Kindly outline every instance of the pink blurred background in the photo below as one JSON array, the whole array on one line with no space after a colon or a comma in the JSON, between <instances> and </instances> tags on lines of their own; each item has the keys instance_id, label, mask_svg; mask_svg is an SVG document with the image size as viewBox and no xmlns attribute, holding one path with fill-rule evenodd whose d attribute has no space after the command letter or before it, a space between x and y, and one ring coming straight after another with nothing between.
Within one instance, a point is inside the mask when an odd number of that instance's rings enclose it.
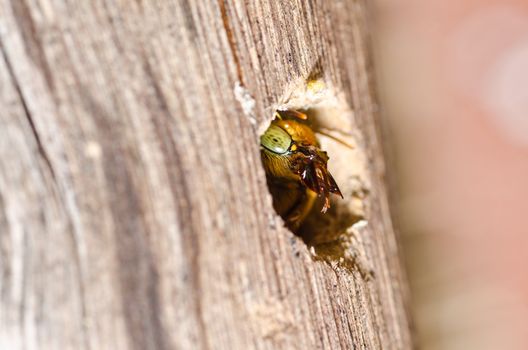
<instances>
[{"instance_id":1,"label":"pink blurred background","mask_svg":"<svg viewBox=\"0 0 528 350\"><path fill-rule=\"evenodd\" d=\"M373 9L374 38L378 80L384 116L388 121L397 162L399 186L399 212L413 300L418 346L423 349L528 349L528 170L528 1L516 0L377 0Z\"/></svg>"}]
</instances>

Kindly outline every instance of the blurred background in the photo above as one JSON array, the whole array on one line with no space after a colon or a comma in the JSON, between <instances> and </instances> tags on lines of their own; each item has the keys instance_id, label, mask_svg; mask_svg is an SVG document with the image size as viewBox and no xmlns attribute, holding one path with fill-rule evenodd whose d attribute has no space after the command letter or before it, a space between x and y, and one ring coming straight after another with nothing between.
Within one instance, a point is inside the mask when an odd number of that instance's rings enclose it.
<instances>
[{"instance_id":1,"label":"blurred background","mask_svg":"<svg viewBox=\"0 0 528 350\"><path fill-rule=\"evenodd\" d=\"M414 307L414 315L419 349L528 349L528 150L528 0L377 0L374 4L372 21L376 30L374 37L378 81L384 116L388 121L398 173L398 208Z\"/></svg>"}]
</instances>

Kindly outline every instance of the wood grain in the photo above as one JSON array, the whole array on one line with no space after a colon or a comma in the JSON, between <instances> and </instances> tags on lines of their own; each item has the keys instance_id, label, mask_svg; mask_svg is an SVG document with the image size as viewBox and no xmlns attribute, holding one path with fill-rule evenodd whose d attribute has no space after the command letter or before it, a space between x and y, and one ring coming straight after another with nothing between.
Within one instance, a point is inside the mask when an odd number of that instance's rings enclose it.
<instances>
[{"instance_id":1,"label":"wood grain","mask_svg":"<svg viewBox=\"0 0 528 350\"><path fill-rule=\"evenodd\" d=\"M406 289L388 206L385 172L371 71L365 2L352 0L277 1L105 0L0 0L0 97L2 108L0 115L0 349L411 349ZM367 226L362 232L362 253L372 262L373 278L364 279L359 272L314 259L306 245L284 228L272 206L259 156L258 127L270 119L271 111L292 83L307 78L315 72L345 95L364 137L372 179ZM245 112L234 90L239 85L255 102L254 108Z\"/></svg>"}]
</instances>

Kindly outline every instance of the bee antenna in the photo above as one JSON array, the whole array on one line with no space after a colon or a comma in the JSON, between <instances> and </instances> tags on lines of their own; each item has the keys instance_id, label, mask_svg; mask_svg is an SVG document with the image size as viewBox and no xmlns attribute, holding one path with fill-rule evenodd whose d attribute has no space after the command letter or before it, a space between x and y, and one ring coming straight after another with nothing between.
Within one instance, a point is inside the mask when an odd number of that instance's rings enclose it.
<instances>
[{"instance_id":1,"label":"bee antenna","mask_svg":"<svg viewBox=\"0 0 528 350\"><path fill-rule=\"evenodd\" d=\"M326 129L318 129L317 132L318 133L330 138L339 143L347 147L348 148L352 149L356 148L354 146L339 138L331 134L330 135L330 131Z\"/></svg>"}]
</instances>

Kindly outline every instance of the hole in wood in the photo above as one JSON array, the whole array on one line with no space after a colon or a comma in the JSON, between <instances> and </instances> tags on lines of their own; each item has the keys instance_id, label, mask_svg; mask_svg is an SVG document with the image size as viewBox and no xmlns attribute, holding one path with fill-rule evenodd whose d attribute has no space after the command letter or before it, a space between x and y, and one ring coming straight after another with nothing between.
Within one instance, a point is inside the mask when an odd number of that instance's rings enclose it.
<instances>
[{"instance_id":1,"label":"hole in wood","mask_svg":"<svg viewBox=\"0 0 528 350\"><path fill-rule=\"evenodd\" d=\"M361 244L360 231L368 223L366 215L368 203L369 181L366 155L363 150L360 133L354 126L354 118L352 110L330 89L319 81L306 83L300 88L294 90L277 109L271 122L261 137L261 151L263 165L266 171L268 187L273 198L274 209L283 219L287 227L308 245L316 257L329 262L335 262L345 267L359 270L364 277L372 275L361 252L357 245Z\"/></svg>"}]
</instances>

